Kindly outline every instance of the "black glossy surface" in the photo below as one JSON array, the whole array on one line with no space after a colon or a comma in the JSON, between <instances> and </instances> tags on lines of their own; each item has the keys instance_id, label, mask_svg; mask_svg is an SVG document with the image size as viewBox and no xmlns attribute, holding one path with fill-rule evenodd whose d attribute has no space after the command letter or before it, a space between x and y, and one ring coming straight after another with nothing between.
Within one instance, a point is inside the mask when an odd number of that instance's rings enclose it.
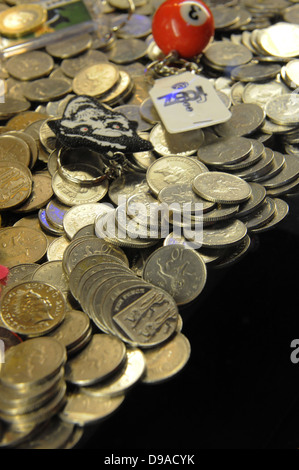
<instances>
[{"instance_id":1,"label":"black glossy surface","mask_svg":"<svg viewBox=\"0 0 299 470\"><path fill-rule=\"evenodd\" d=\"M299 414L299 365L293 364L290 359L292 340L299 337L298 291L299 197L286 199L291 206L288 218L271 231L260 234L255 240L254 247L238 264L220 271L208 271L208 281L204 292L193 305L181 312L184 319L183 333L189 338L192 349L190 361L180 375L163 384L136 386L127 397L122 406L115 414L95 429L90 427L79 447L86 449L98 449L124 453L126 449L153 451L161 449L170 449L177 452L181 449L285 449L296 449L299 443L299 433L296 425Z\"/></svg>"}]
</instances>

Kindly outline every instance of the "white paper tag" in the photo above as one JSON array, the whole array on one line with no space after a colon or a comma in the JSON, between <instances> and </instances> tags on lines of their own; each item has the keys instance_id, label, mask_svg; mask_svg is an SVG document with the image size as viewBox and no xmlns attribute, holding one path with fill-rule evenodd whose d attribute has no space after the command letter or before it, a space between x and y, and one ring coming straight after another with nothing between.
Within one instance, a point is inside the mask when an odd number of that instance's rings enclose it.
<instances>
[{"instance_id":1,"label":"white paper tag","mask_svg":"<svg viewBox=\"0 0 299 470\"><path fill-rule=\"evenodd\" d=\"M179 133L215 125L226 121L230 119L231 113L218 96L212 84L205 78L190 72L184 72L184 73L156 80L154 86L150 91L150 96L166 130L170 133Z\"/></svg>"}]
</instances>

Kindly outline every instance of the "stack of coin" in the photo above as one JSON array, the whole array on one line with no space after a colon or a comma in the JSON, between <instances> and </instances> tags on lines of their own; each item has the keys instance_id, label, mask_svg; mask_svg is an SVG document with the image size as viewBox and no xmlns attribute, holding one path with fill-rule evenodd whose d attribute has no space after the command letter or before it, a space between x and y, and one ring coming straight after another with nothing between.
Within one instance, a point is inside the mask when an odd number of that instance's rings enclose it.
<instances>
[{"instance_id":1,"label":"stack of coin","mask_svg":"<svg viewBox=\"0 0 299 470\"><path fill-rule=\"evenodd\" d=\"M215 40L198 60L204 77L208 78L232 114L231 120L217 126L175 135L168 134L149 98L149 90L157 76L152 72L145 73L150 62L160 56L151 37L150 19L160 2L135 0L136 14L122 27L127 0L110 0L103 11L104 20L116 27L114 33L98 20L99 31L56 43L38 51L26 52L4 60L0 78L4 81L5 103L0 103L1 132L0 179L0 263L10 267L9 285L2 291L1 320L5 329L20 336L23 342L10 350L26 345L27 350L8 357L1 378L0 446L32 448L73 446L82 436L82 427L105 419L122 404L128 390L138 382L149 384L169 379L186 365L190 356L190 344L182 332L181 306L196 300L209 280L209 270L228 267L249 253L253 236L276 227L288 214L288 197L299 192L298 94L298 27L295 15L298 7L286 0L264 1L244 0L240 6L236 0L227 0L220 5L216 0L206 0L214 14L216 30ZM110 182L86 186L81 181L95 177L82 166L82 152L71 149L60 159L58 142L48 126L49 120L61 118L69 99L82 92L138 122L138 132L153 144L153 151L128 155L135 168ZM44 348L35 349L34 344L50 340L65 352L55 370L43 368L43 376L38 375L38 364L55 358L41 358ZM160 209L162 204L173 205L165 221L157 212L157 220L150 219L150 207ZM102 173L101 159L84 149L84 159ZM17 374L23 366L30 371L28 382ZM145 205L145 219L133 208L140 203ZM109 350L109 343L118 346L120 353L118 359ZM103 356L97 341L108 342ZM180 217L185 206L186 218Z\"/></svg>"},{"instance_id":2,"label":"stack of coin","mask_svg":"<svg viewBox=\"0 0 299 470\"><path fill-rule=\"evenodd\" d=\"M64 347L55 339L44 337L27 340L12 348L7 352L4 365L1 371L0 385L1 389L0 408L1 420L8 425L16 432L25 432L50 419L62 408L65 403L66 385L64 379L64 367L66 360L66 352ZM17 362L18 368L14 367Z\"/></svg>"}]
</instances>

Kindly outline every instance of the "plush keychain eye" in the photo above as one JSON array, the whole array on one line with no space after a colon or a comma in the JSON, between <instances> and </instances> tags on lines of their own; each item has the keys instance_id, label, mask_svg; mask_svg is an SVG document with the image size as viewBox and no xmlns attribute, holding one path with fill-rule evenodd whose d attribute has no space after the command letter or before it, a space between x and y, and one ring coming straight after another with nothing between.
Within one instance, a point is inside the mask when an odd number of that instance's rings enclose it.
<instances>
[{"instance_id":1,"label":"plush keychain eye","mask_svg":"<svg viewBox=\"0 0 299 470\"><path fill-rule=\"evenodd\" d=\"M176 51L182 58L189 59L200 54L213 39L215 30L213 16L210 10L205 3L199 0L166 0L157 10L154 16L152 26L152 31L155 42L165 55L171 52Z\"/></svg>"}]
</instances>

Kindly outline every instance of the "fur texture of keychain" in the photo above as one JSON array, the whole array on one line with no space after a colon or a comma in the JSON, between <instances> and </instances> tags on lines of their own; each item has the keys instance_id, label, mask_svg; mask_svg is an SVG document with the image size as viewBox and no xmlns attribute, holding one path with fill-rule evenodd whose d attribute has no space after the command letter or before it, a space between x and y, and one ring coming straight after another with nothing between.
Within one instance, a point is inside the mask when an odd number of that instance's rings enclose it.
<instances>
[{"instance_id":1,"label":"fur texture of keychain","mask_svg":"<svg viewBox=\"0 0 299 470\"><path fill-rule=\"evenodd\" d=\"M134 153L152 150L152 144L138 136L137 131L138 122L127 119L123 114L114 111L89 96L76 96L69 101L61 119L52 120L48 121L48 125L55 134L62 145L71 148L88 148L102 154L107 155L117 152L128 153Z\"/></svg>"}]
</instances>

